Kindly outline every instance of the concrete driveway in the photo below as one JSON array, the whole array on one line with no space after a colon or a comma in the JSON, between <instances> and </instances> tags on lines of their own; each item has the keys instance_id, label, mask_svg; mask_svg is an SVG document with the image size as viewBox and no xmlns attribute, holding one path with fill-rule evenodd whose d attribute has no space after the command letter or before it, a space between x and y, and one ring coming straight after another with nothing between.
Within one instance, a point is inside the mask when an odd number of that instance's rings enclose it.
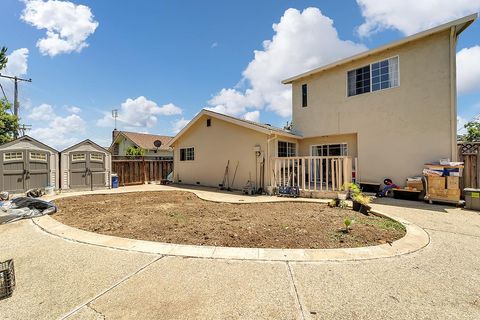
<instances>
[{"instance_id":1,"label":"concrete driveway","mask_svg":"<svg viewBox=\"0 0 480 320\"><path fill-rule=\"evenodd\" d=\"M480 213L436 205L383 199L375 207L384 212L407 219L425 229L430 237L430 244L417 252L392 258L358 261L330 262L274 262L174 257L112 249L70 241L44 232L31 221L27 220L0 226L0 260L14 257L17 280L17 287L12 297L0 301L0 314L2 319L269 319L480 319Z\"/></svg>"}]
</instances>

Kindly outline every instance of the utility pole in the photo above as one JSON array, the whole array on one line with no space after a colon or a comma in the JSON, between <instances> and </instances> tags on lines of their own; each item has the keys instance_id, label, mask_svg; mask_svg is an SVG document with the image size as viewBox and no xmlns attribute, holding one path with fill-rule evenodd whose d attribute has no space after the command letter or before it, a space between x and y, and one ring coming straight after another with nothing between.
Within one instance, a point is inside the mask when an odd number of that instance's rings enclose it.
<instances>
[{"instance_id":1,"label":"utility pole","mask_svg":"<svg viewBox=\"0 0 480 320\"><path fill-rule=\"evenodd\" d=\"M4 75L0 73L0 77L6 78L9 79L14 80L14 115L16 115L18 119L19 114L19 110L18 91L18 81L32 82L32 79L26 79L20 78L16 76L10 76Z\"/></svg>"},{"instance_id":2,"label":"utility pole","mask_svg":"<svg viewBox=\"0 0 480 320\"><path fill-rule=\"evenodd\" d=\"M32 80L30 79L26 79L20 78L16 76L10 76L4 75L0 73L0 77L9 79L14 80L14 114L19 120L19 107L20 107L18 99L18 81L32 82ZM18 132L15 133L15 138L19 137L18 136Z\"/></svg>"},{"instance_id":3,"label":"utility pole","mask_svg":"<svg viewBox=\"0 0 480 320\"><path fill-rule=\"evenodd\" d=\"M20 136L24 136L26 132L26 131L31 130L31 127L33 126L26 124L22 124L18 126L20 127L19 128Z\"/></svg>"}]
</instances>

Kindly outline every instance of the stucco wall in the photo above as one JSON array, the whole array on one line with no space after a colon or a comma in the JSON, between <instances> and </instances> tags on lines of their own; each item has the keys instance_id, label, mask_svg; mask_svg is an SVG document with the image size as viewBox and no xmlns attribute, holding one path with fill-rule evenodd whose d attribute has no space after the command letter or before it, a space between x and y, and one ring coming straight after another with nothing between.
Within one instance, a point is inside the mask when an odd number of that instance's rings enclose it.
<instances>
[{"instance_id":1,"label":"stucco wall","mask_svg":"<svg viewBox=\"0 0 480 320\"><path fill-rule=\"evenodd\" d=\"M218 119L212 118L210 127L206 127L207 116L203 116L174 143L174 181L189 184L198 184L216 187L222 182L228 159L229 161L230 181L231 185L237 161L239 163L234 184L231 188L240 189L244 187L249 179L255 182L256 169L257 165L257 183L260 175L258 162L265 156L265 185L269 185L267 146L268 135ZM180 148L195 147L195 161L180 161ZM261 155L257 160L253 149L256 145L260 145ZM274 141L272 139L269 153L273 152Z\"/></svg>"},{"instance_id":2,"label":"stucco wall","mask_svg":"<svg viewBox=\"0 0 480 320\"><path fill-rule=\"evenodd\" d=\"M330 69L308 78L299 80L293 83L293 121L296 129L306 137L353 133L357 133L357 148L360 179L366 181L382 181L384 177L390 177L400 184L404 184L405 177L421 174L424 163L452 156L451 133L451 114L450 87L451 83L450 68L450 39L449 30L363 59L358 61ZM400 86L380 91L347 97L347 72L365 65L399 55ZM308 84L308 107L301 108L301 87L304 83ZM302 142L303 150L308 139Z\"/></svg>"}]
</instances>

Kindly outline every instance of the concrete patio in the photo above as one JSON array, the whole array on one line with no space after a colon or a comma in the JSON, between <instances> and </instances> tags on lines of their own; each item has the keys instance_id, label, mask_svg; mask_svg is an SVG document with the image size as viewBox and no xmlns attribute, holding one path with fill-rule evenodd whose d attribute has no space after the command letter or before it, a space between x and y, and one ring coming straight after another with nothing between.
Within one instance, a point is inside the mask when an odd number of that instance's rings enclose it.
<instances>
[{"instance_id":1,"label":"concrete patio","mask_svg":"<svg viewBox=\"0 0 480 320\"><path fill-rule=\"evenodd\" d=\"M411 222L423 228L430 237L429 245L415 252L388 258L361 260L307 262L283 261L258 261L181 257L121 250L76 242L45 232L30 220L0 226L0 260L14 257L17 280L17 287L12 297L0 301L0 314L4 319L230 319L480 319L480 213L449 207L388 199L383 199L374 205L375 209ZM224 197L232 201L242 200L237 195L226 193ZM254 197L254 201L268 201L269 197ZM160 188L157 186L142 186L143 190Z\"/></svg>"}]
</instances>

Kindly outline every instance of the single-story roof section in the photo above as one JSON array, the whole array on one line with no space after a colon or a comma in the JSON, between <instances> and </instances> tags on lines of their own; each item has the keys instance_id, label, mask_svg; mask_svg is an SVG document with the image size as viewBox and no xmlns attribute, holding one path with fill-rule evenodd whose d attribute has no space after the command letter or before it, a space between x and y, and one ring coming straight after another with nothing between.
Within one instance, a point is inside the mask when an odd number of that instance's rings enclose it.
<instances>
[{"instance_id":1,"label":"single-story roof section","mask_svg":"<svg viewBox=\"0 0 480 320\"><path fill-rule=\"evenodd\" d=\"M76 148L81 145L87 143L92 145L102 151L109 152L109 150L97 144L91 140L90 139L86 139L73 145L67 148L60 152L63 153L64 153Z\"/></svg>"},{"instance_id":2,"label":"single-story roof section","mask_svg":"<svg viewBox=\"0 0 480 320\"><path fill-rule=\"evenodd\" d=\"M453 27L457 36L478 18L478 14L476 13L450 22L444 24L418 33L401 39L383 46L354 55L311 70L289 78L282 81L283 84L290 84L295 81L302 79L329 69L364 58L375 54L407 43L413 41L441 32L445 31Z\"/></svg>"},{"instance_id":3,"label":"single-story roof section","mask_svg":"<svg viewBox=\"0 0 480 320\"><path fill-rule=\"evenodd\" d=\"M173 137L167 145L170 147L194 124L204 115L221 120L244 127L266 134L271 135L276 135L288 137L297 139L301 139L301 136L290 131L272 126L267 124L263 124L219 113L210 110L204 109L196 115L175 137Z\"/></svg>"},{"instance_id":4,"label":"single-story roof section","mask_svg":"<svg viewBox=\"0 0 480 320\"><path fill-rule=\"evenodd\" d=\"M134 132L122 131L118 131L117 135L116 135L114 140L109 148L110 152L113 150L113 146L116 142L119 137L121 136L130 141L138 147L147 150L156 150L154 143L157 140L161 141L161 146L158 150L169 150L168 144L172 138L171 136L165 136L161 135L149 134Z\"/></svg>"}]
</instances>

